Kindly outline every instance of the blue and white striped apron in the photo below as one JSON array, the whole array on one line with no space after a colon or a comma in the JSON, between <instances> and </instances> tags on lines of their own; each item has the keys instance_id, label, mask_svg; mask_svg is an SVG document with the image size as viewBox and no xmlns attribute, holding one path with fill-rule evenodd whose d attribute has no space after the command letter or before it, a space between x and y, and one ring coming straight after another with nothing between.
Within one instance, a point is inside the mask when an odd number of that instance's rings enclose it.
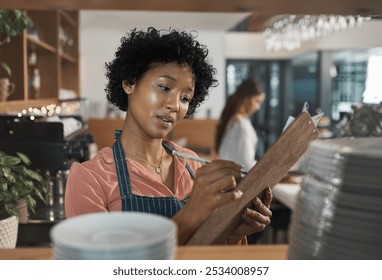
<instances>
[{"instance_id":1,"label":"blue and white striped apron","mask_svg":"<svg viewBox=\"0 0 382 280\"><path fill-rule=\"evenodd\" d=\"M150 197L132 194L132 191L129 174L122 144L119 138L121 131L116 131L115 137L116 141L113 145L113 151L116 167L122 204L122 211L126 211L141 212L157 214L170 218L176 214L185 204L188 201L189 197L187 197L181 201L175 197ZM188 164L185 165L193 180L195 176L192 170ZM175 149L166 143L162 143L163 147L171 151Z\"/></svg>"}]
</instances>

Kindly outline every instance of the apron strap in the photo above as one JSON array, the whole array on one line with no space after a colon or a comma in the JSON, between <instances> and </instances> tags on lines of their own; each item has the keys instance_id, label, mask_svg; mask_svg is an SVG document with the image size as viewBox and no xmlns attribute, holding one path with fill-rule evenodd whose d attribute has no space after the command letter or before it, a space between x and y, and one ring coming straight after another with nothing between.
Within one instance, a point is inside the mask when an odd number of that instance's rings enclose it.
<instances>
[{"instance_id":1,"label":"apron strap","mask_svg":"<svg viewBox=\"0 0 382 280\"><path fill-rule=\"evenodd\" d=\"M122 130L115 130L114 135L114 139L117 140L119 139L122 133Z\"/></svg>"},{"instance_id":2,"label":"apron strap","mask_svg":"<svg viewBox=\"0 0 382 280\"><path fill-rule=\"evenodd\" d=\"M118 139L113 145L113 151L117 173L120 193L122 201L122 209L127 209L127 202L128 194L129 196L132 192L130 180L124 153L122 145L120 140Z\"/></svg>"}]
</instances>

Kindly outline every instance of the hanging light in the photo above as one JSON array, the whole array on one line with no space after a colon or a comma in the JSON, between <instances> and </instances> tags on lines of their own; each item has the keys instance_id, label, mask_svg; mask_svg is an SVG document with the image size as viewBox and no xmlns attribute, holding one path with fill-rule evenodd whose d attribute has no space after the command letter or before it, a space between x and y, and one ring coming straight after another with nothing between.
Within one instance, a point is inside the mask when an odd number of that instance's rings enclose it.
<instances>
[{"instance_id":1,"label":"hanging light","mask_svg":"<svg viewBox=\"0 0 382 280\"><path fill-rule=\"evenodd\" d=\"M303 42L311 41L331 33L338 32L347 29L361 26L363 22L372 19L369 17L364 17L356 15L333 15L329 14L313 15L290 15L286 14L273 17L268 21L268 26L263 33L265 41L265 47L267 51L275 51L286 50L290 51L300 47Z\"/></svg>"}]
</instances>

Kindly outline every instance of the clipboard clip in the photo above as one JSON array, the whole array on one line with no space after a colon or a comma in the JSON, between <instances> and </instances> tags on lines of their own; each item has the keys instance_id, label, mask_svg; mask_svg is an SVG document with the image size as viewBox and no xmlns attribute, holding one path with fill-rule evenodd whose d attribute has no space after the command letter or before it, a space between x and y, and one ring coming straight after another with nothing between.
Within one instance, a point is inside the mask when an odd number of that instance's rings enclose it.
<instances>
[{"instance_id":1,"label":"clipboard clip","mask_svg":"<svg viewBox=\"0 0 382 280\"><path fill-rule=\"evenodd\" d=\"M316 127L323 116L324 114L325 113L320 113L316 115L311 117L312 120ZM302 112L308 112L309 108L309 103L307 102L305 102L302 109Z\"/></svg>"},{"instance_id":2,"label":"clipboard clip","mask_svg":"<svg viewBox=\"0 0 382 280\"><path fill-rule=\"evenodd\" d=\"M314 116L311 117L312 120L315 125L317 126L322 117L323 117L324 113L319 113L321 114L318 114Z\"/></svg>"}]
</instances>

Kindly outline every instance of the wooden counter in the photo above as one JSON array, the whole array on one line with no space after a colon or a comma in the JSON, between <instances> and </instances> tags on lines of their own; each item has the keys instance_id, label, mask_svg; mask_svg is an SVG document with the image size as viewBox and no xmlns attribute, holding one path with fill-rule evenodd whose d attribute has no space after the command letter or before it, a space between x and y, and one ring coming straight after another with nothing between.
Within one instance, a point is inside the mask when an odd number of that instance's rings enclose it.
<instances>
[{"instance_id":1,"label":"wooden counter","mask_svg":"<svg viewBox=\"0 0 382 280\"><path fill-rule=\"evenodd\" d=\"M249 246L181 246L177 248L177 252L176 259L179 260L283 260L287 259L287 245L251 245ZM0 249L0 260L48 260L52 259L52 248L43 248L30 247L26 248L6 249Z\"/></svg>"}]
</instances>

